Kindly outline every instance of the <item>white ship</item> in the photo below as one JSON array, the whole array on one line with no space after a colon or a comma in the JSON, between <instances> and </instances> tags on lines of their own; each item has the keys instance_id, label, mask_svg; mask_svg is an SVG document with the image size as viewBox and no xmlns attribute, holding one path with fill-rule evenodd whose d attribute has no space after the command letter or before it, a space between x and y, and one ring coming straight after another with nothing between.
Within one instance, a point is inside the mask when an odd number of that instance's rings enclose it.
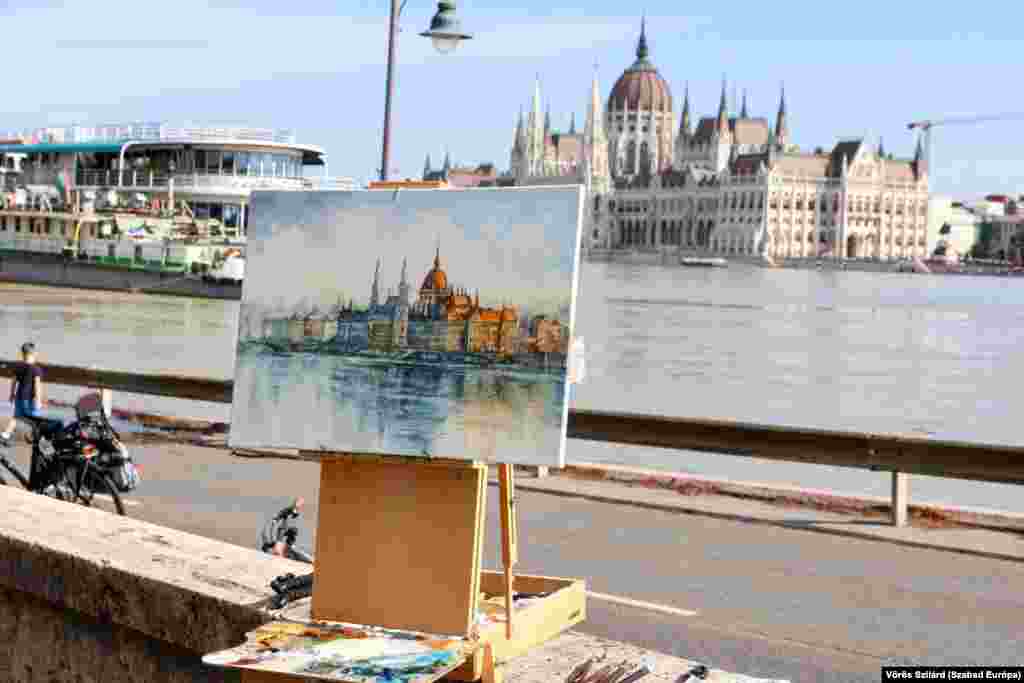
<instances>
[{"instance_id":1,"label":"white ship","mask_svg":"<svg viewBox=\"0 0 1024 683\"><path fill-rule=\"evenodd\" d=\"M50 256L84 264L219 280L223 282L238 281L243 276L250 193L257 189L302 190L355 189L352 180L327 176L327 156L320 147L297 143L292 131L233 127L171 126L163 123L135 124L92 127L78 126L39 129L28 133L0 135L0 254L7 259L21 255ZM322 170L316 177L305 174L313 166Z\"/></svg>"}]
</instances>

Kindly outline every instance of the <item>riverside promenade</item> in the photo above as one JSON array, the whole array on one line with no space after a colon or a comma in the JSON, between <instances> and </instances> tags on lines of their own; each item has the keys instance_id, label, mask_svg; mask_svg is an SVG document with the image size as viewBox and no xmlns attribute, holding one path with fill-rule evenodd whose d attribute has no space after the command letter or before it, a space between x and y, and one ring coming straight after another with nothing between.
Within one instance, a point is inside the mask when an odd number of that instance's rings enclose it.
<instances>
[{"instance_id":1,"label":"riverside promenade","mask_svg":"<svg viewBox=\"0 0 1024 683\"><path fill-rule=\"evenodd\" d=\"M695 660L720 670L795 681L877 681L882 665L1019 665L1024 645L1018 619L1024 603L1024 533L960 526L912 516L909 527L895 528L871 513L841 512L706 493L688 495L643 483L633 486L592 475L586 479L561 476L520 480L521 571L588 579L588 618L568 640L585 650L600 650L604 638L677 658L663 661L669 669ZM300 544L314 547L318 476L315 463L238 457L213 438L205 446L142 439L131 445L145 477L128 510L131 517L253 549L261 522L296 495L308 500ZM498 548L488 544L487 566L499 566ZM488 524L497 524L496 495L491 495ZM513 678L521 681L562 680L547 670L548 678ZM18 461L28 459L24 447L18 448ZM536 667L543 659L520 664Z\"/></svg>"}]
</instances>

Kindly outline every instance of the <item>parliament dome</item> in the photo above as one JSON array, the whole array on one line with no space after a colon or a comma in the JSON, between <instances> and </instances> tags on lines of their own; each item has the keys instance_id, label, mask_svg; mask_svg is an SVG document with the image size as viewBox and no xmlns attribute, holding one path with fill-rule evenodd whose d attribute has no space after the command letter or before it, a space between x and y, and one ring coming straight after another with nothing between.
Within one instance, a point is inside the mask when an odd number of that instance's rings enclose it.
<instances>
[{"instance_id":1,"label":"parliament dome","mask_svg":"<svg viewBox=\"0 0 1024 683\"><path fill-rule=\"evenodd\" d=\"M661 112L672 112L672 99L670 87L650 59L643 22L636 52L636 61L621 75L612 88L608 101L608 110L621 110L627 108L632 111L641 110Z\"/></svg>"}]
</instances>

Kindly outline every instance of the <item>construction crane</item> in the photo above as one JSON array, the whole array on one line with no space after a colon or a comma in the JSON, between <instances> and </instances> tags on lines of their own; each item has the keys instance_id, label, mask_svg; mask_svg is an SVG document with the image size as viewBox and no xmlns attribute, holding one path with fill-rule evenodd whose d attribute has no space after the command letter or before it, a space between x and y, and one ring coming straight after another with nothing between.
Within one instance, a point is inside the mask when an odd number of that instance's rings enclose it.
<instances>
[{"instance_id":1,"label":"construction crane","mask_svg":"<svg viewBox=\"0 0 1024 683\"><path fill-rule=\"evenodd\" d=\"M920 129L924 135L925 161L931 166L932 156L931 129L935 126L962 124L972 124L1001 121L1024 120L1024 113L1009 113L1007 114L952 118L929 120L919 120L908 124L908 130Z\"/></svg>"}]
</instances>

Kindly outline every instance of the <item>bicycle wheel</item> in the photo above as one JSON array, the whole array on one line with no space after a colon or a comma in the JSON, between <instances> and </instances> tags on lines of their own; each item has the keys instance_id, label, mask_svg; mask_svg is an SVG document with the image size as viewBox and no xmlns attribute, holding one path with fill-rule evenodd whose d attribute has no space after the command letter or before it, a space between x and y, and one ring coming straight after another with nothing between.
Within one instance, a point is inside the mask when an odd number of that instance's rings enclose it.
<instances>
[{"instance_id":1,"label":"bicycle wheel","mask_svg":"<svg viewBox=\"0 0 1024 683\"><path fill-rule=\"evenodd\" d=\"M0 465L10 473L26 490L30 490L30 485L28 480L15 465L15 464L3 456L0 460ZM0 485L6 485L7 483L1 472L0 473Z\"/></svg>"},{"instance_id":2,"label":"bicycle wheel","mask_svg":"<svg viewBox=\"0 0 1024 683\"><path fill-rule=\"evenodd\" d=\"M91 507L120 515L125 515L125 507L118 491L112 480L106 474L94 467L85 468L83 479L83 463L74 462L66 464L65 475L68 486L68 491L71 495L70 500L84 506Z\"/></svg>"}]
</instances>

